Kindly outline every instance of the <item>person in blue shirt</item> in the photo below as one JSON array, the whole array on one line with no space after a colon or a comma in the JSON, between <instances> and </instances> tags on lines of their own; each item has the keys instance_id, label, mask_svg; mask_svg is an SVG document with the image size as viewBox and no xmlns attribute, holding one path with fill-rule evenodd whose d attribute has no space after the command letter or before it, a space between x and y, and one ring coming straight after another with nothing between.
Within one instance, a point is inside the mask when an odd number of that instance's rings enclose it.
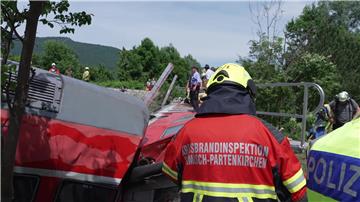
<instances>
[{"instance_id":1,"label":"person in blue shirt","mask_svg":"<svg viewBox=\"0 0 360 202\"><path fill-rule=\"evenodd\" d=\"M201 85L202 81L199 73L197 67L193 66L192 68L192 72L189 83L190 98L190 102L195 111L197 111L199 107L199 102L198 98L199 92Z\"/></svg>"}]
</instances>

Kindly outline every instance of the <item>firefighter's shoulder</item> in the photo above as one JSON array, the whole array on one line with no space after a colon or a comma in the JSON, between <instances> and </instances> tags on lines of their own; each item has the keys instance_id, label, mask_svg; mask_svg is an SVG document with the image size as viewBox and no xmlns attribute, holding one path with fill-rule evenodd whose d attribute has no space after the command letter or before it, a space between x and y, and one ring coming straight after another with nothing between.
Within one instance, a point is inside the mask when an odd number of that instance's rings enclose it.
<instances>
[{"instance_id":1,"label":"firefighter's shoulder","mask_svg":"<svg viewBox=\"0 0 360 202\"><path fill-rule=\"evenodd\" d=\"M316 141L311 148L307 160L307 164L309 195L310 200L317 201L326 198L326 200L351 201L360 201L360 119L357 119L350 122Z\"/></svg>"}]
</instances>

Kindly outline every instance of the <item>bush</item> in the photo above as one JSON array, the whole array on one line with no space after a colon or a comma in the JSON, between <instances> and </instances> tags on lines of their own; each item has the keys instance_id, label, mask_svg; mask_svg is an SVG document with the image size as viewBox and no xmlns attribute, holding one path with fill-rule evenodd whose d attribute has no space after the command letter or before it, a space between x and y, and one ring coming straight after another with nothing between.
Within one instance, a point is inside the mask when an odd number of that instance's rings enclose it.
<instances>
[{"instance_id":1,"label":"bush","mask_svg":"<svg viewBox=\"0 0 360 202\"><path fill-rule=\"evenodd\" d=\"M100 86L115 88L135 89L140 90L144 90L145 88L145 84L141 82L137 81L125 81L109 80L111 81L106 81L96 82L94 83Z\"/></svg>"}]
</instances>

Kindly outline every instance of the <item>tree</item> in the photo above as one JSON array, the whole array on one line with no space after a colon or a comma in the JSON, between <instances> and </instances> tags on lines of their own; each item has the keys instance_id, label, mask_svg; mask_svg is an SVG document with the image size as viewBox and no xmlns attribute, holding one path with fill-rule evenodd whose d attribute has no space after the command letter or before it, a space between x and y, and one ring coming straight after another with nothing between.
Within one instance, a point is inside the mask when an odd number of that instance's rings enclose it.
<instances>
[{"instance_id":1,"label":"tree","mask_svg":"<svg viewBox=\"0 0 360 202\"><path fill-rule=\"evenodd\" d=\"M104 81L114 80L114 78L113 74L109 69L102 65L100 65L97 67L91 68L90 72L91 72L90 80L93 81L97 82Z\"/></svg>"},{"instance_id":2,"label":"tree","mask_svg":"<svg viewBox=\"0 0 360 202\"><path fill-rule=\"evenodd\" d=\"M265 16L265 25L267 31L262 31L263 26L259 20L261 18L256 18L259 29L258 33L259 39L250 41L250 49L248 57L240 57L238 61L246 68L253 77L257 83L293 82L315 82L322 86L327 96L331 99L335 92L340 90L339 68L332 55L324 54L325 50L330 51L334 46L330 45L335 42L331 41L331 32L339 34L346 38L350 34L354 34L355 30L356 18L347 16L342 22L343 26L330 26L332 20L339 23L340 19L336 20L329 17L331 13L329 9L331 7L344 10L345 8L350 9L350 6L343 6L343 2L334 2L337 6L329 6L330 2L319 2L321 8L317 8L314 4L312 7L305 7L303 13L298 19L290 21L287 26L286 39L286 47L282 38L272 34L267 27L272 24L270 19L277 20L276 13L272 19L267 10L271 7L264 5L265 12L259 16ZM262 89L258 89L258 95L256 101L257 109L261 111L266 111L296 113L301 113L303 104L303 91L297 88L266 88ZM285 127L285 131L291 132L290 127L295 124L286 124L288 120L272 117L266 117L268 120L276 125ZM315 96L311 96L314 92L310 91L309 104L309 108L313 109L317 105L318 101ZM350 40L352 42L346 42L339 39L343 43L336 46L342 48L336 52L338 53L350 50L343 44L352 43L356 46L357 42ZM352 57L356 57L354 54L360 55L358 51L357 53L348 53ZM347 14L353 16L355 12L351 12ZM355 76L349 74L349 77L354 78ZM345 12L335 11L339 14ZM328 35L328 39L327 37L321 35Z\"/></svg>"},{"instance_id":3,"label":"tree","mask_svg":"<svg viewBox=\"0 0 360 202\"><path fill-rule=\"evenodd\" d=\"M257 26L257 30L256 33L260 39L264 37L266 37L267 41L272 42L274 42L278 36L278 32L277 25L282 16L282 12L283 12L281 8L282 4L282 0L270 0L272 1L258 2L252 2L249 4L249 8L251 15L251 19L253 23Z\"/></svg>"},{"instance_id":4,"label":"tree","mask_svg":"<svg viewBox=\"0 0 360 202\"><path fill-rule=\"evenodd\" d=\"M135 53L135 47L134 49L129 51L124 48L120 51L119 55L118 70L118 78L123 81L132 80L137 80L142 79L143 71L143 67L141 63L141 57Z\"/></svg>"},{"instance_id":5,"label":"tree","mask_svg":"<svg viewBox=\"0 0 360 202\"><path fill-rule=\"evenodd\" d=\"M286 30L288 50L286 55L288 67L292 62L296 62L298 57L308 53L315 53L327 57L335 64L338 71L341 76L339 79L342 86L342 90L348 90L356 99L360 100L360 91L358 87L360 80L360 2L352 1L341 2L341 1L322 1L315 4L305 7L302 13L298 18L291 21L287 24Z\"/></svg>"},{"instance_id":6,"label":"tree","mask_svg":"<svg viewBox=\"0 0 360 202\"><path fill-rule=\"evenodd\" d=\"M119 59L117 71L118 78L123 81L132 80L136 80L144 82L152 78L158 78L166 66L170 62L174 64L174 69L172 74L178 74L178 80L181 85L185 85L188 78L188 74L192 65L200 66L198 62L190 55L186 55L183 59L175 47L171 44L168 46L162 47L160 48L153 43L150 38L144 38L139 46L135 46L130 50L122 49L119 54Z\"/></svg>"},{"instance_id":7,"label":"tree","mask_svg":"<svg viewBox=\"0 0 360 202\"><path fill-rule=\"evenodd\" d=\"M240 57L238 62L247 64L250 71L258 80L273 78L273 75L276 74L276 70L279 70L283 68L283 54L284 50L283 45L284 39L278 36L278 31L277 26L278 22L281 18L282 14L282 1L276 1L250 3L249 8L252 15L252 19L253 23L257 26L257 32L258 39L250 40L250 45L249 58L242 58Z\"/></svg>"},{"instance_id":8,"label":"tree","mask_svg":"<svg viewBox=\"0 0 360 202\"><path fill-rule=\"evenodd\" d=\"M140 63L142 64L144 74L148 74L146 75L149 78L151 78L161 74L160 59L159 47L155 46L154 43L148 38L144 38L141 42L140 46L136 49L135 54L141 57Z\"/></svg>"},{"instance_id":9,"label":"tree","mask_svg":"<svg viewBox=\"0 0 360 202\"><path fill-rule=\"evenodd\" d=\"M331 62L328 58L317 54L305 53L295 61L291 65L286 72L287 82L300 82L304 81L309 82L314 82L322 86L325 93L327 102L331 101L332 97L335 93L340 91L339 75L335 64ZM311 96L310 97L309 104L309 108L314 109L318 103L318 100ZM298 94L296 103L302 103L302 94ZM301 111L302 106L297 106L298 111Z\"/></svg>"},{"instance_id":10,"label":"tree","mask_svg":"<svg viewBox=\"0 0 360 202\"><path fill-rule=\"evenodd\" d=\"M68 12L69 3L66 1L57 2L41 1L29 1L28 7L21 11L17 7L17 1L1 1L1 10L2 34L9 33L15 35L17 39L21 41L23 45L20 59L20 63L17 72L17 80L15 90L14 102L8 104L9 112L9 120L8 135L3 137L2 165L2 179L1 177L2 200L6 202L13 200L13 171L15 159L16 148L19 136L22 118L24 113L28 92L31 66L32 55L36 36L36 32L39 20L52 28L54 23L59 24L62 28L60 32L64 33L69 32L74 32L73 26L80 26L92 23L91 22L91 16L85 13L86 12L75 13ZM23 37L19 34L16 28L17 28L24 23L26 23L24 35ZM50 21L46 20L47 16L50 12L54 13L54 18ZM3 55L8 55L9 48L8 50L6 46L3 50ZM8 37L3 39L10 40L10 44L14 37ZM40 19L40 15L45 17ZM70 24L70 27L66 26Z\"/></svg>"},{"instance_id":11,"label":"tree","mask_svg":"<svg viewBox=\"0 0 360 202\"><path fill-rule=\"evenodd\" d=\"M55 63L60 72L64 74L67 68L72 68L72 70L75 76L78 75L77 78L81 78L78 76L81 74L79 65L80 66L78 58L74 51L65 44L60 42L49 40L51 41L46 41L44 45L44 51L42 55L41 53L40 60L40 66L44 68L49 68L52 63Z\"/></svg>"},{"instance_id":12,"label":"tree","mask_svg":"<svg viewBox=\"0 0 360 202\"><path fill-rule=\"evenodd\" d=\"M162 68L164 67L170 62L174 65L174 69L170 78L172 78L175 74L178 75L178 81L177 83L183 86L188 78L188 75L190 71L191 65L186 62L186 60L182 59L179 52L177 50L171 43L169 46L163 47L160 49L161 59Z\"/></svg>"}]
</instances>

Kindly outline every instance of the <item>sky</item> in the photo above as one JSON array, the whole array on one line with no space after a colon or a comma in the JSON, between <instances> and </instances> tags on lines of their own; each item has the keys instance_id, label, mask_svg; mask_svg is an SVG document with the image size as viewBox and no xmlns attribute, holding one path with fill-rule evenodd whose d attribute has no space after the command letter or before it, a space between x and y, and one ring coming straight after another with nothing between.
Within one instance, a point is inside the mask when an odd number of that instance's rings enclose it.
<instances>
[{"instance_id":1,"label":"sky","mask_svg":"<svg viewBox=\"0 0 360 202\"><path fill-rule=\"evenodd\" d=\"M84 11L93 14L92 25L76 28L75 34L59 34L58 29L51 29L43 25L38 26L37 36L60 36L69 37L76 41L110 46L129 49L140 44L141 40L147 37L153 40L155 44L161 47L171 44L179 51L182 56L190 54L200 62L202 66L208 64L211 66L217 66L229 62L235 62L239 56L247 56L249 49L249 41L257 38L256 31L258 26L251 20L255 17L251 13L249 7L256 8L261 2L248 1L234 2L138 2L103 1L101 2L92 1L77 1L69 3L71 11ZM286 1L282 3L282 15L277 27L281 36L286 23L300 14L304 6L313 3L308 1Z\"/></svg>"}]
</instances>

